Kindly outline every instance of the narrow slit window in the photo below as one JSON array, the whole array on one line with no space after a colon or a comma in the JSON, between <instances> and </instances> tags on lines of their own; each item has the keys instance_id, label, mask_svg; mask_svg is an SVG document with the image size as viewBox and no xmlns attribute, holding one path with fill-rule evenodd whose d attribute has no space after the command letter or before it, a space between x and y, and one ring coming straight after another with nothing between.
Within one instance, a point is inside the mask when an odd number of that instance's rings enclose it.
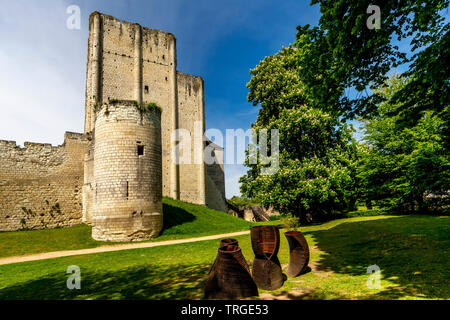
<instances>
[{"instance_id":1,"label":"narrow slit window","mask_svg":"<svg viewBox=\"0 0 450 320\"><path fill-rule=\"evenodd\" d=\"M147 95L149 92L149 87L146 85L145 84L144 91Z\"/></svg>"},{"instance_id":2,"label":"narrow slit window","mask_svg":"<svg viewBox=\"0 0 450 320\"><path fill-rule=\"evenodd\" d=\"M138 156L140 156L144 155L144 147L143 145L139 145L138 144L137 149Z\"/></svg>"}]
</instances>

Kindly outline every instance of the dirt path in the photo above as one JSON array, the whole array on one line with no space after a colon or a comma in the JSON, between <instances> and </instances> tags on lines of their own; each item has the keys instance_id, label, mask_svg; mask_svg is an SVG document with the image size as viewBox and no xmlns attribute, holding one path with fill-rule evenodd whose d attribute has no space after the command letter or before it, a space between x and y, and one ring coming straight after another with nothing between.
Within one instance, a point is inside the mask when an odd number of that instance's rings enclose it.
<instances>
[{"instance_id":1,"label":"dirt path","mask_svg":"<svg viewBox=\"0 0 450 320\"><path fill-rule=\"evenodd\" d=\"M0 265L40 260L63 257L78 255L107 252L143 248L147 248L161 246L195 242L225 238L248 234L251 232L247 230L233 233L219 234L201 237L153 242L133 243L129 244L117 245L102 246L94 248L62 251L47 252L22 256L17 256L0 258Z\"/></svg>"}]
</instances>

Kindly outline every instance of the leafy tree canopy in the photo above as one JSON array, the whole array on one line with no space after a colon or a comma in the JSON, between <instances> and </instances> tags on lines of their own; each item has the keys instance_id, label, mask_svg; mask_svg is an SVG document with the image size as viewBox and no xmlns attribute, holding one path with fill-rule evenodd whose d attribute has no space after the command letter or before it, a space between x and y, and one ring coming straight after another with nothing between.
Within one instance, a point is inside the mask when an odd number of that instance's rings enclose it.
<instances>
[{"instance_id":1,"label":"leafy tree canopy","mask_svg":"<svg viewBox=\"0 0 450 320\"><path fill-rule=\"evenodd\" d=\"M262 204L267 207L271 205L282 213L288 213L299 216L304 222L308 213L314 216L323 216L347 208L353 182L352 175L352 156L355 152L354 144L351 135L351 128L344 124L340 124L338 120L318 109L301 106L294 108L281 110L277 119L273 118L267 125L255 125L254 130L267 129L278 129L280 142L279 168L274 174L268 175L261 174L261 169L264 165L259 162L255 164L246 163L250 168L247 174L240 179L242 193L248 197L260 199Z\"/></svg>"},{"instance_id":2,"label":"leafy tree canopy","mask_svg":"<svg viewBox=\"0 0 450 320\"><path fill-rule=\"evenodd\" d=\"M398 108L403 108L402 104L392 104L389 98L393 96L400 90L408 86L410 80L394 75L385 86L381 87L376 91L388 101L378 106L378 114L370 120L365 120L364 124L366 148L361 149L358 170L358 176L361 186L366 192L368 199L377 200L386 207L394 209L410 210L423 209L431 205L438 205L426 203L438 199L442 208L447 198L447 194L450 189L450 156L443 145L445 141L442 132L444 121L432 110L425 111L418 120L416 125L403 128L395 125L400 115L392 116Z\"/></svg>"},{"instance_id":3,"label":"leafy tree canopy","mask_svg":"<svg viewBox=\"0 0 450 320\"><path fill-rule=\"evenodd\" d=\"M366 11L369 5L376 4L369 0L312 0L311 5L320 4L321 17L318 26L312 28L308 25L298 26L295 47L299 48L298 55L299 76L307 92L311 107L319 107L347 118L353 118L358 115L367 117L374 114L382 98L379 94L369 92L384 83L390 70L402 64L410 63L410 70L404 75L412 80L407 86L392 97L395 101L404 101L403 108L396 111L417 114L414 108L440 111L449 100L448 92L449 78L448 58L449 48L449 24L445 22L443 14L448 7L450 1L444 0L386 0L379 3L381 11L381 25L379 29L369 29L366 24L369 16ZM409 42L412 55L408 56L408 50L399 47L400 40ZM350 94L350 90L356 90L356 94Z\"/></svg>"}]
</instances>

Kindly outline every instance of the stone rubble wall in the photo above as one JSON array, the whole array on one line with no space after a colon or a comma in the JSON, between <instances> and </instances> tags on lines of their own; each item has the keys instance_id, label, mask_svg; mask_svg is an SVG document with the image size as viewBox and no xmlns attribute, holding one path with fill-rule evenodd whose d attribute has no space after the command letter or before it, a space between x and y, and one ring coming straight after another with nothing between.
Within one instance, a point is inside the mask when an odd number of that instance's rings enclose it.
<instances>
[{"instance_id":1,"label":"stone rubble wall","mask_svg":"<svg viewBox=\"0 0 450 320\"><path fill-rule=\"evenodd\" d=\"M83 159L89 142L86 135L77 133L66 132L63 145L55 146L48 144L25 142L23 147L17 146L15 141L0 140L0 231L7 231L50 228L70 226L81 223L83 174Z\"/></svg>"},{"instance_id":2,"label":"stone rubble wall","mask_svg":"<svg viewBox=\"0 0 450 320\"><path fill-rule=\"evenodd\" d=\"M193 139L196 123L200 123L201 134L205 131L204 96L204 84L201 77L188 75L177 71L176 40L171 33L150 29L137 24L119 20L111 16L95 12L90 15L86 82L85 129L84 134L66 132L63 146L53 146L46 144L26 142L22 149L13 141L0 140L0 231L49 228L69 226L82 222L92 223L94 209L95 185L94 170L96 137L95 126L98 109L113 100L126 100L144 103L154 102L162 108L160 129L161 139L161 159L162 165L161 180L162 194L179 200L205 205L218 210L227 211L223 165L216 164L208 165L201 163L175 165L171 158L175 144L171 142L172 132L178 128L187 129ZM196 142L192 139L192 156L202 157L201 151L207 142ZM219 147L216 154L223 157L223 150Z\"/></svg>"}]
</instances>

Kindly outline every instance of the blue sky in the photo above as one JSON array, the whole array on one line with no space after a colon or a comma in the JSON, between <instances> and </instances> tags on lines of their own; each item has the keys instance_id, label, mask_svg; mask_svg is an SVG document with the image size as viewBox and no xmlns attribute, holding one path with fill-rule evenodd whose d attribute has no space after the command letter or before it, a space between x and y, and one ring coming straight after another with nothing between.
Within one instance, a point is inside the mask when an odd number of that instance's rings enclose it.
<instances>
[{"instance_id":1,"label":"blue sky","mask_svg":"<svg viewBox=\"0 0 450 320\"><path fill-rule=\"evenodd\" d=\"M181 0L137 1L76 1L41 0L37 1L10 0L2 2L0 13L0 105L2 116L0 120L0 139L13 140L22 145L24 141L45 142L55 145L62 144L65 131L83 132L84 100L89 13L96 11L112 15L120 19L138 23L144 26L173 33L177 39L178 71L202 76L205 81L205 98L206 128L218 128L225 133L225 129L248 129L257 116L257 108L247 102L248 89L244 86L250 80L249 69L254 68L262 59L294 41L297 24L316 24L320 14L317 6L309 7L309 1L245 1L239 0L217 1L206 0L186 1ZM225 165L227 197L239 194L238 178L246 172L244 165ZM70 30L66 28L67 6L75 4L81 8L81 30Z\"/></svg>"}]
</instances>

